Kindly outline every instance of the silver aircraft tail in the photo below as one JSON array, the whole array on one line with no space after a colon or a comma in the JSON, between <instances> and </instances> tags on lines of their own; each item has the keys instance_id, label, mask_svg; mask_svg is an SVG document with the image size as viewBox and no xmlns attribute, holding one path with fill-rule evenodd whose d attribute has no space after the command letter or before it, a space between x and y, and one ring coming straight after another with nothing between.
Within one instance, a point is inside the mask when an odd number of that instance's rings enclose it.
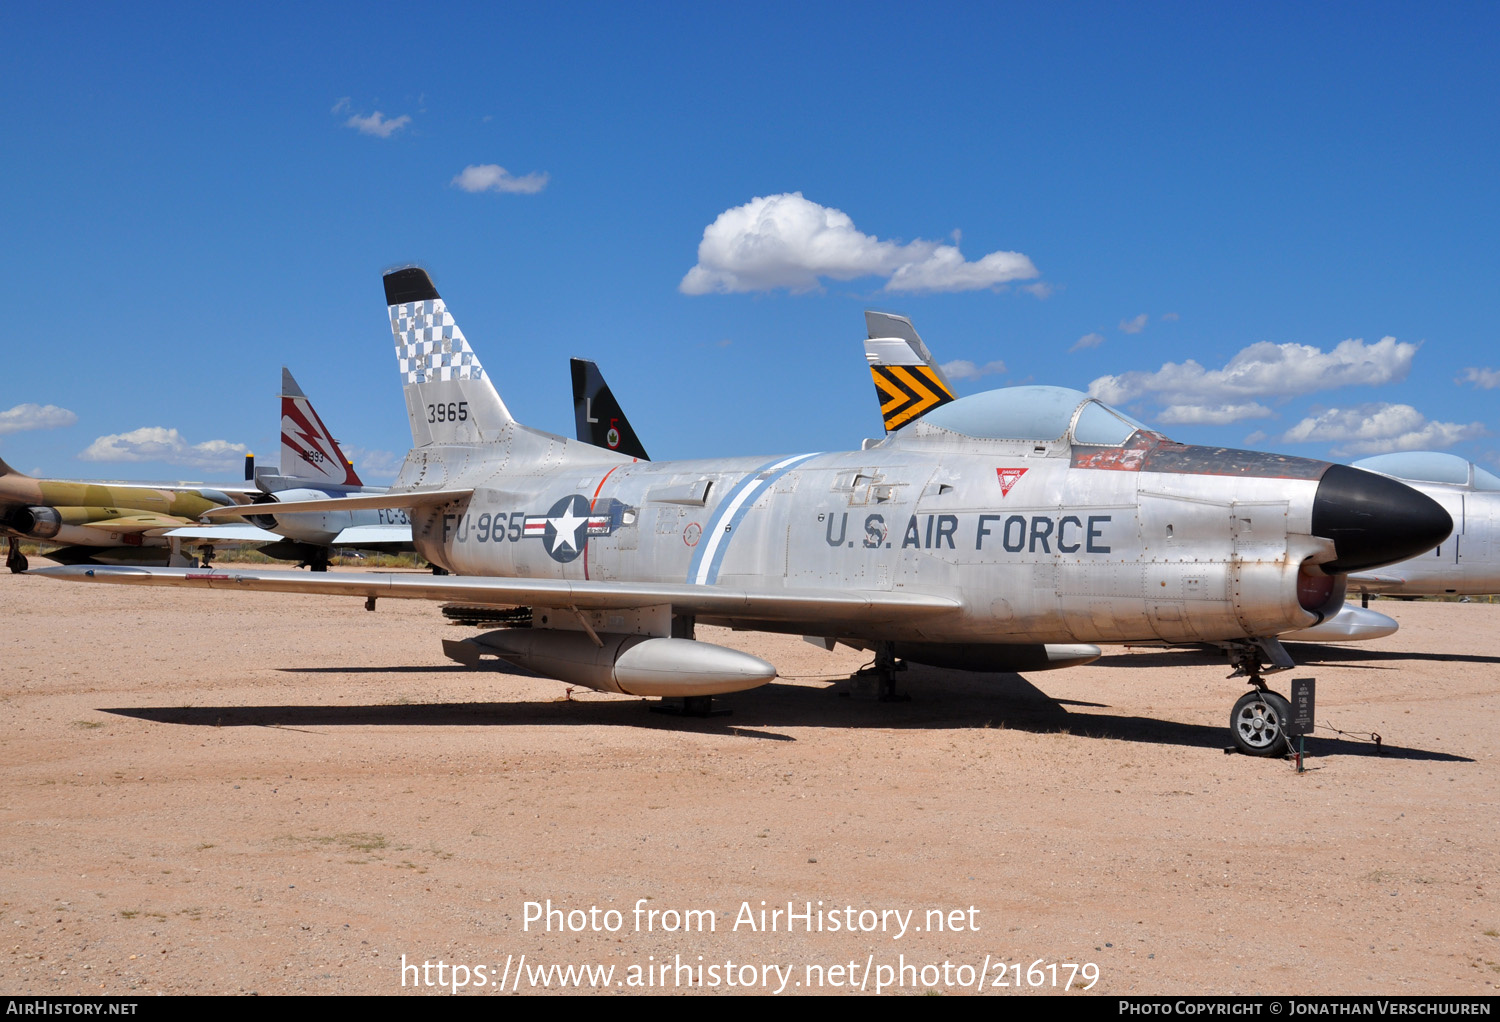
<instances>
[{"instance_id":1,"label":"silver aircraft tail","mask_svg":"<svg viewBox=\"0 0 1500 1022\"><path fill-rule=\"evenodd\" d=\"M435 445L478 443L494 440L514 420L424 269L411 266L385 274L384 286L415 448Z\"/></svg>"}]
</instances>

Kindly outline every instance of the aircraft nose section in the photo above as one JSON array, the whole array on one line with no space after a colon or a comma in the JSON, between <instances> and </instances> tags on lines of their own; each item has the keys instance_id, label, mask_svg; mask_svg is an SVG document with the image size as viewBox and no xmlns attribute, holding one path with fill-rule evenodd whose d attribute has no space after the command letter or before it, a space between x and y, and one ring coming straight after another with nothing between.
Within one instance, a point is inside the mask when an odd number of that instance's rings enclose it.
<instances>
[{"instance_id":1,"label":"aircraft nose section","mask_svg":"<svg viewBox=\"0 0 1500 1022\"><path fill-rule=\"evenodd\" d=\"M1336 560L1320 565L1327 573L1344 573L1373 568L1400 561L1432 549L1450 535L1453 525L1450 515L1434 500L1395 479L1335 464L1324 473L1313 500L1312 534L1335 542Z\"/></svg>"}]
</instances>

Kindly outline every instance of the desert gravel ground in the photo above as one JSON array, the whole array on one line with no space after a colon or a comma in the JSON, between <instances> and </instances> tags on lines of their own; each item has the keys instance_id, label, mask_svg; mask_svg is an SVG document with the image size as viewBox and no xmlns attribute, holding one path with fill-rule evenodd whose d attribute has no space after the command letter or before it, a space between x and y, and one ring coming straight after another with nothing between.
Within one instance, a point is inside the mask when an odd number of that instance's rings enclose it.
<instances>
[{"instance_id":1,"label":"desert gravel ground","mask_svg":"<svg viewBox=\"0 0 1500 1022\"><path fill-rule=\"evenodd\" d=\"M725 700L731 716L686 720L648 712L642 700L584 692L522 674L469 671L444 660L438 640L475 631L444 622L435 603L384 601L370 614L359 600L78 585L9 574L0 579L0 994L415 993L469 979L468 996L505 989L540 993L539 967L614 966L604 990L732 988L839 991L886 979L895 993L1050 990L1068 978L1067 962L1098 967L1091 994L1493 994L1500 979L1500 762L1500 606L1378 602L1402 624L1396 636L1358 647L1294 647L1304 675L1318 678L1318 723L1382 738L1382 748L1323 729L1308 744L1308 769L1226 753L1228 708L1242 689L1221 660L1191 651L1114 650L1093 666L1030 676L977 676L915 667L901 677L911 702L885 705L839 681L864 660L785 637L700 629L700 635L773 660L787 680ZM825 929L759 929L761 905L821 912ZM692 910L713 912L714 932L665 930ZM527 925L527 902L550 903L567 915ZM887 929L830 931L835 916Z\"/></svg>"}]
</instances>

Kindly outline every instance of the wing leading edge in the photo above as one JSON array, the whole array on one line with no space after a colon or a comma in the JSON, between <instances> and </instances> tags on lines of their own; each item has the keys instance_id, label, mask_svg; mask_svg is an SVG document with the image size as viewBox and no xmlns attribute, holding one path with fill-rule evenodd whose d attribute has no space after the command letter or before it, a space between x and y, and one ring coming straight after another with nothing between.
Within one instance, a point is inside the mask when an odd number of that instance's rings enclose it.
<instances>
[{"instance_id":1,"label":"wing leading edge","mask_svg":"<svg viewBox=\"0 0 1500 1022\"><path fill-rule=\"evenodd\" d=\"M941 596L873 591L828 590L760 591L690 584L638 583L360 572L311 575L291 571L230 569L167 569L81 565L46 568L31 573L57 579L133 585L170 586L363 597L454 601L493 606L544 606L585 610L626 609L670 605L674 612L716 618L790 623L802 621L815 612L821 625L845 615L866 629L884 619L951 612L960 608L958 601Z\"/></svg>"}]
</instances>

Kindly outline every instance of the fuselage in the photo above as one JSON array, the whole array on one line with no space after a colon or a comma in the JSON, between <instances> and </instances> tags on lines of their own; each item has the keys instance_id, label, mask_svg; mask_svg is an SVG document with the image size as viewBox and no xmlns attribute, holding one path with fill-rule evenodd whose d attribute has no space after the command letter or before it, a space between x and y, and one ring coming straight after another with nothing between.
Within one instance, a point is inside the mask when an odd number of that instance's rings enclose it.
<instances>
[{"instance_id":1,"label":"fuselage","mask_svg":"<svg viewBox=\"0 0 1500 1022\"><path fill-rule=\"evenodd\" d=\"M331 545L349 530L367 527L384 527L393 531L410 529L409 514L403 509L370 509L283 513L275 508L278 503L364 495L384 491L368 488L337 488L319 489L302 486L276 490L262 495L255 502L266 510L250 518L252 523L295 541L322 546ZM405 541L405 531L399 540L388 536L381 540L388 544Z\"/></svg>"},{"instance_id":2,"label":"fuselage","mask_svg":"<svg viewBox=\"0 0 1500 1022\"><path fill-rule=\"evenodd\" d=\"M167 540L151 533L192 522L207 510L233 503L227 495L211 489L175 488L125 484L35 478L16 472L0 461L0 532L51 543L98 547L154 545L166 546Z\"/></svg>"},{"instance_id":3,"label":"fuselage","mask_svg":"<svg viewBox=\"0 0 1500 1022\"><path fill-rule=\"evenodd\" d=\"M475 489L469 501L414 516L414 541L424 557L458 574L724 585L753 589L908 591L953 596L964 610L941 619L883 622L877 638L935 642L1186 642L1268 635L1315 624L1342 601L1342 579L1319 574L1312 564L1335 558L1333 541L1312 535L1313 508L1326 463L1163 444L1151 436L1134 449L958 438L938 432L897 437L867 451L679 462L633 463L566 439L523 431L511 443L537 448L534 457L507 457L506 464L532 464L526 471L496 466L482 446L416 449L402 474ZM728 619L744 626L771 627L750 619ZM820 635L818 621L798 627Z\"/></svg>"},{"instance_id":4,"label":"fuselage","mask_svg":"<svg viewBox=\"0 0 1500 1022\"><path fill-rule=\"evenodd\" d=\"M1404 483L1438 503L1452 517L1453 533L1433 549L1374 573L1374 578L1357 576L1351 580L1350 588L1404 596L1460 594L1479 595L1500 593L1500 479L1475 463L1445 452L1417 451L1374 456L1355 463L1354 468L1377 472Z\"/></svg>"},{"instance_id":5,"label":"fuselage","mask_svg":"<svg viewBox=\"0 0 1500 1022\"><path fill-rule=\"evenodd\" d=\"M1454 523L1452 535L1429 552L1391 566L1385 572L1401 579L1399 584L1379 588L1383 592L1397 595L1500 594L1500 493L1477 491L1471 488L1407 480L1407 484L1433 499L1447 510Z\"/></svg>"}]
</instances>

